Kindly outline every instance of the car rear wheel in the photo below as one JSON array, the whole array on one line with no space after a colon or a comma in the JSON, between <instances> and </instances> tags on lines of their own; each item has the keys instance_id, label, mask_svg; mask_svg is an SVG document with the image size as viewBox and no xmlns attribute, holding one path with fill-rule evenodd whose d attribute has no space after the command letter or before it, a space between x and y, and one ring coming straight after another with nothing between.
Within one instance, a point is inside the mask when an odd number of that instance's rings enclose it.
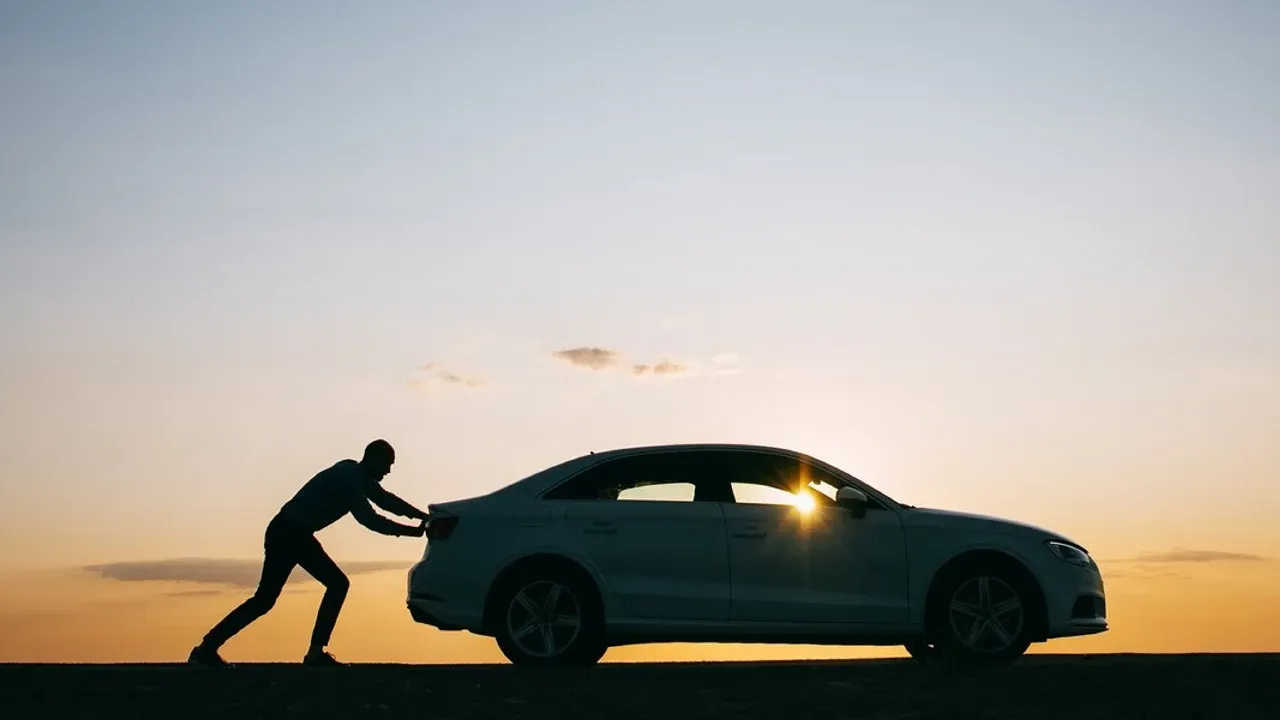
<instances>
[{"instance_id":1,"label":"car rear wheel","mask_svg":"<svg viewBox=\"0 0 1280 720\"><path fill-rule=\"evenodd\" d=\"M579 667L594 664L602 657L607 647L603 639L603 618L593 592L581 579L563 571L548 570L540 572L523 573L506 584L500 600L502 613L497 629L496 638L501 651L513 664L532 667Z\"/></svg>"},{"instance_id":2,"label":"car rear wheel","mask_svg":"<svg viewBox=\"0 0 1280 720\"><path fill-rule=\"evenodd\" d=\"M1033 595L1023 578L1005 568L983 564L966 568L954 573L945 581L935 606L931 624L937 653L945 659L968 664L997 665L1009 664L1024 654L1031 642L1031 606Z\"/></svg>"}]
</instances>

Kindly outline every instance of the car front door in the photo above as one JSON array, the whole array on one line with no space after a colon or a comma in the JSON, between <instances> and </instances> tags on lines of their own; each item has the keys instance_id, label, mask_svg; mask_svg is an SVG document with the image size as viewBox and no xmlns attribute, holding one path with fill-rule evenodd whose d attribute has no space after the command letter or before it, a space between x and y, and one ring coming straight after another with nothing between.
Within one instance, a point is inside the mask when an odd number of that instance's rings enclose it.
<instances>
[{"instance_id":1,"label":"car front door","mask_svg":"<svg viewBox=\"0 0 1280 720\"><path fill-rule=\"evenodd\" d=\"M729 613L730 577L724 512L719 502L694 501L696 476L688 456L677 451L626 456L602 463L574 481L576 489L570 490L564 517L570 535L603 576L608 588L631 614L645 618L689 620L727 620Z\"/></svg>"},{"instance_id":2,"label":"car front door","mask_svg":"<svg viewBox=\"0 0 1280 720\"><path fill-rule=\"evenodd\" d=\"M833 502L834 489L841 481L802 459L762 453L741 453L726 468L736 501L724 505L728 534L731 586L730 619L740 621L860 623L905 623L908 615L908 571L903 529L897 513L876 503L861 517ZM831 488L831 497L820 492L801 503L790 489L812 484Z\"/></svg>"}]
</instances>

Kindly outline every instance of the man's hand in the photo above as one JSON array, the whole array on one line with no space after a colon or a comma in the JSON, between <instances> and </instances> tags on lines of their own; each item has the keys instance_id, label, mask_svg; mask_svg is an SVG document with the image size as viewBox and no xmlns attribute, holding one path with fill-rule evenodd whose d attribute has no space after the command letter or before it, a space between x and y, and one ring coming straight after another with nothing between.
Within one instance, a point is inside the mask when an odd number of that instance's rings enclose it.
<instances>
[{"instance_id":1,"label":"man's hand","mask_svg":"<svg viewBox=\"0 0 1280 720\"><path fill-rule=\"evenodd\" d=\"M428 517L424 517L419 525L414 528L414 532L413 536L418 537L426 536L425 535L429 519Z\"/></svg>"}]
</instances>

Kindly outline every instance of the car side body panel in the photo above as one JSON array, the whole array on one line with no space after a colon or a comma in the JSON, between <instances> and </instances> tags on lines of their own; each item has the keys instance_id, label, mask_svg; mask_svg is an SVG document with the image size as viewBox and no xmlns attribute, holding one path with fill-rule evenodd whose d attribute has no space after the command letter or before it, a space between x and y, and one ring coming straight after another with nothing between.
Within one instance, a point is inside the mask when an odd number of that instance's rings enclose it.
<instances>
[{"instance_id":1,"label":"car side body panel","mask_svg":"<svg viewBox=\"0 0 1280 720\"><path fill-rule=\"evenodd\" d=\"M1107 631L1104 587L1097 566L1066 563L1047 546L1051 540L1081 547L1056 533L1023 523L974 514L907 507L846 473L801 454L776 448L728 445L683 445L625 449L574 458L485 495L430 506L432 516L455 515L461 518L449 538L429 540L422 558L409 572L407 604L416 621L442 628L491 636L493 628L484 626L485 604L497 578L512 565L537 555L553 555L576 563L593 579L601 597L610 645L650 642L760 642L866 645L897 645L923 636L930 588L939 571L956 558L975 551L998 552L1022 564L1044 594L1047 639ZM828 537L825 550L796 546L805 538L792 532L789 551L770 553L766 538L733 537L745 531L735 504L545 499L544 495L573 477L604 462L637 454L724 449L780 455L813 463L866 493L878 506L872 519L851 517L839 520L855 530L858 522L879 523L878 544L868 556L847 556L851 578L832 578L846 562L832 556L846 551ZM739 548L737 577L756 584L738 587L741 613L734 610L735 547ZM815 563L819 570L795 567L797 561ZM870 573L864 581L851 576Z\"/></svg>"}]
</instances>

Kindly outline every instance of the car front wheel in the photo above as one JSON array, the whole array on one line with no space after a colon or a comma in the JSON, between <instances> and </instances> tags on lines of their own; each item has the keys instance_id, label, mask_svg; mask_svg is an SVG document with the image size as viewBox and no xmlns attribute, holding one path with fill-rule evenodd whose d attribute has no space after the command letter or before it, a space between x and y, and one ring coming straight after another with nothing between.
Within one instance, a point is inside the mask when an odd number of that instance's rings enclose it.
<instances>
[{"instance_id":1,"label":"car front wheel","mask_svg":"<svg viewBox=\"0 0 1280 720\"><path fill-rule=\"evenodd\" d=\"M569 574L550 572L524 575L509 582L502 597L502 614L496 638L501 651L513 664L534 667L578 667L594 664L603 656L606 646L603 639L601 614L590 590L578 579Z\"/></svg>"},{"instance_id":2,"label":"car front wheel","mask_svg":"<svg viewBox=\"0 0 1280 720\"><path fill-rule=\"evenodd\" d=\"M932 624L938 652L948 659L970 664L999 665L1011 663L1024 654L1030 645L1031 629L1030 607L1032 595L1023 578L1002 568L978 566L954 573L945 583L935 610Z\"/></svg>"}]
</instances>

